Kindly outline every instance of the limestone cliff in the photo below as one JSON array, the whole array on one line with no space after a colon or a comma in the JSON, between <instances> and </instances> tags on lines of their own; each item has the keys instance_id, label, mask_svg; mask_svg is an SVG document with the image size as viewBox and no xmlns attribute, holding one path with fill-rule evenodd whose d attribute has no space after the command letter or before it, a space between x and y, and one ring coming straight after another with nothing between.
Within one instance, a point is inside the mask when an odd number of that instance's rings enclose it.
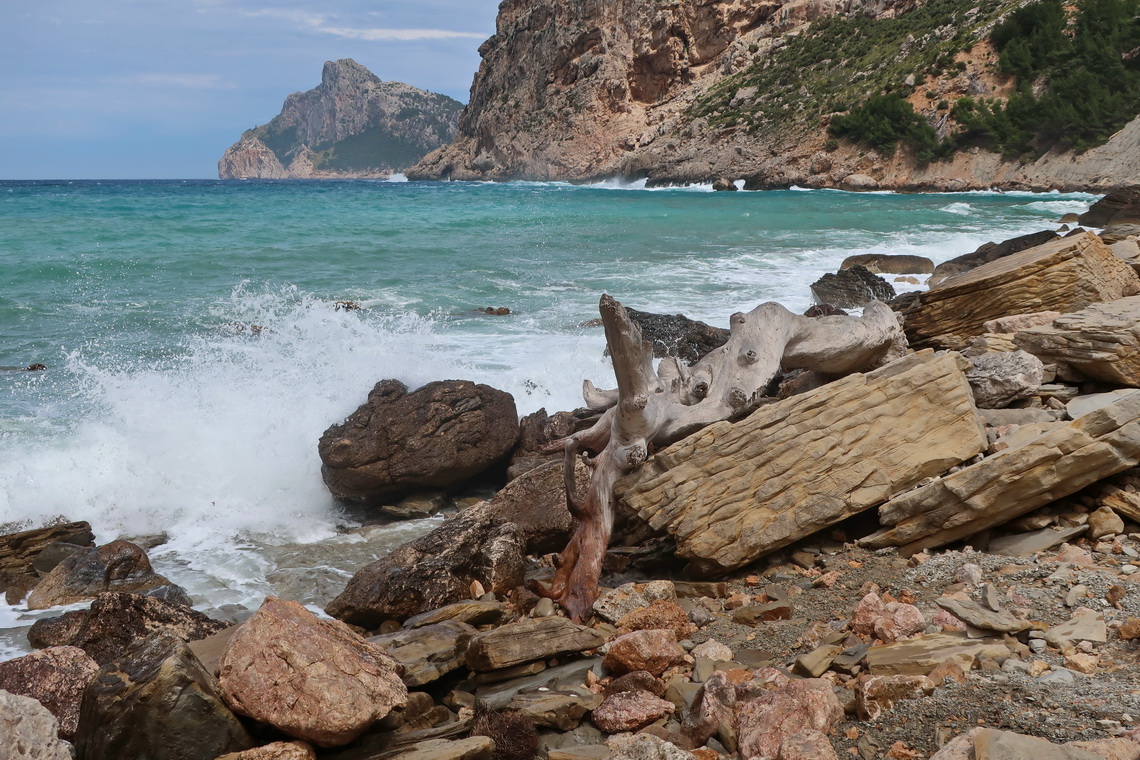
<instances>
[{"instance_id":1,"label":"limestone cliff","mask_svg":"<svg viewBox=\"0 0 1140 760\"><path fill-rule=\"evenodd\" d=\"M219 162L219 178L304 178L384 176L412 165L431 150L452 140L462 105L449 97L421 90L399 82L385 82L350 58L324 64L321 84L314 89L288 95L280 114L267 124L247 131L237 143L229 148Z\"/></svg>"},{"instance_id":2,"label":"limestone cliff","mask_svg":"<svg viewBox=\"0 0 1140 760\"><path fill-rule=\"evenodd\" d=\"M1082 154L1052 153L1026 164L974 147L950 160L918 165L905 149L889 156L827 135L829 118L885 88L908 92L914 108L941 132L948 128L948 104L963 96L1001 95L1011 88L986 40L995 23L1023 0L977 3L970 0L582 0L559 4L536 0L505 0L500 6L496 33L480 47L482 61L454 142L430 154L406 173L413 179L519 179L587 181L605 178L648 179L653 183L708 182L719 178L744 179L749 188L800 186L916 189L1019 188L1103 189L1140 182L1140 120L1130 124L1103 146Z\"/></svg>"}]
</instances>

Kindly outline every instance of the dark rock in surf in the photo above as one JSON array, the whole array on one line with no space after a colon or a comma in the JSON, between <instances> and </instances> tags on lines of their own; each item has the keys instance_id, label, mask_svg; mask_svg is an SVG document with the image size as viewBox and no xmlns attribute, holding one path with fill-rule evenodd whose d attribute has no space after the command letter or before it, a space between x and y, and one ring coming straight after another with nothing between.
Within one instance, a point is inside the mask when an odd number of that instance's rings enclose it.
<instances>
[{"instance_id":1,"label":"dark rock in surf","mask_svg":"<svg viewBox=\"0 0 1140 760\"><path fill-rule=\"evenodd\" d=\"M84 760L132 760L144 758L178 758L182 760L213 760L221 755L251 747L253 742L243 725L218 697L217 682L180 639L165 632L155 632L126 654L104 665L84 693L75 743L78 756Z\"/></svg>"},{"instance_id":2,"label":"dark rock in surf","mask_svg":"<svg viewBox=\"0 0 1140 760\"><path fill-rule=\"evenodd\" d=\"M322 477L333 496L344 501L373 504L379 500L427 488L447 488L477 475L500 462L512 451L518 438L519 424L513 397L505 392L466 381L437 381L410 393L404 383L385 379L372 388L367 401L341 424L331 426L321 437L318 448L322 463Z\"/></svg>"},{"instance_id":3,"label":"dark rock in surf","mask_svg":"<svg viewBox=\"0 0 1140 760\"><path fill-rule=\"evenodd\" d=\"M28 631L29 643L38 648L64 646L77 646L102 665L120 656L139 641L160 630L185 641L199 640L225 629L228 625L214 620L188 607L153 597L124 593L107 593L99 596L87 610L76 610L57 617L39 619Z\"/></svg>"},{"instance_id":4,"label":"dark rock in surf","mask_svg":"<svg viewBox=\"0 0 1140 760\"><path fill-rule=\"evenodd\" d=\"M104 592L140 592L170 584L169 580L153 571L145 551L133 543L119 539L92 550L71 554L56 565L41 581L28 599L28 609L35 610L92 599Z\"/></svg>"},{"instance_id":5,"label":"dark rock in surf","mask_svg":"<svg viewBox=\"0 0 1140 760\"><path fill-rule=\"evenodd\" d=\"M641 330L643 339L652 342L655 357L676 356L691 365L695 363L712 350L725 344L729 336L729 330L711 326L703 322L690 319L680 314L668 315L643 312L627 307L626 311L631 319Z\"/></svg>"},{"instance_id":6,"label":"dark rock in surf","mask_svg":"<svg viewBox=\"0 0 1140 760\"><path fill-rule=\"evenodd\" d=\"M809 287L817 302L833 305L843 309L861 307L873 300L888 301L896 296L894 289L887 281L871 272L863 266L855 266L834 274L830 273L824 275Z\"/></svg>"},{"instance_id":7,"label":"dark rock in surf","mask_svg":"<svg viewBox=\"0 0 1140 760\"><path fill-rule=\"evenodd\" d=\"M1130 186L1109 193L1091 206L1088 211L1078 217L1079 224L1100 228L1116 225L1140 223L1140 186Z\"/></svg>"},{"instance_id":8,"label":"dark rock in surf","mask_svg":"<svg viewBox=\"0 0 1140 760\"><path fill-rule=\"evenodd\" d=\"M915 255L867 254L861 254L846 257L839 267L841 271L857 266L863 266L873 273L878 274L930 274L934 272L934 264L929 258Z\"/></svg>"},{"instance_id":9,"label":"dark rock in surf","mask_svg":"<svg viewBox=\"0 0 1140 760\"><path fill-rule=\"evenodd\" d=\"M358 571L340 594L325 608L328 614L349 623L374 629L387 620L402 621L412 616L472 597L472 585L476 580L486 590L500 596L508 594L522 583L525 569L526 541L522 530L513 523L504 523L486 504L464 510L430 533L399 547L390 554Z\"/></svg>"}]
</instances>

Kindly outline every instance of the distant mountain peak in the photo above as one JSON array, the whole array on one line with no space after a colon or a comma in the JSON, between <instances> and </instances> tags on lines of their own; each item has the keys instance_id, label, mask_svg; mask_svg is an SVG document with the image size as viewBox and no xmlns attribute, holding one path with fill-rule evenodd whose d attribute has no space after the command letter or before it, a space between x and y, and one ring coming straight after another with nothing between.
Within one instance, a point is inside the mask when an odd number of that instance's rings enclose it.
<instances>
[{"instance_id":1,"label":"distant mountain peak","mask_svg":"<svg viewBox=\"0 0 1140 760\"><path fill-rule=\"evenodd\" d=\"M393 81L384 81L356 61L348 58L325 62L318 87L286 97L281 113L268 123L247 131L238 142L229 148L219 162L219 178L245 178L383 177L415 164L422 156L453 139L463 105L451 98Z\"/></svg>"}]
</instances>

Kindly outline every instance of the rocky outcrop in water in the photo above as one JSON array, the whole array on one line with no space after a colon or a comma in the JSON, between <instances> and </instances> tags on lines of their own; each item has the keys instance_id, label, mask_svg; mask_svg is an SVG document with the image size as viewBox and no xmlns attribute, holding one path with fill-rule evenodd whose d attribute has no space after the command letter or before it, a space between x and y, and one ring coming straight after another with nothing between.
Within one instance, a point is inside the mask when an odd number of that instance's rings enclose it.
<instances>
[{"instance_id":1,"label":"rocky outcrop in water","mask_svg":"<svg viewBox=\"0 0 1140 760\"><path fill-rule=\"evenodd\" d=\"M218 165L220 179L254 178L271 179L294 178L368 177L385 176L412 165L428 152L453 138L462 104L446 96L421 90L399 82L385 82L351 59L325 62L319 87L287 96L281 113L267 124L248 131L226 151Z\"/></svg>"}]
</instances>

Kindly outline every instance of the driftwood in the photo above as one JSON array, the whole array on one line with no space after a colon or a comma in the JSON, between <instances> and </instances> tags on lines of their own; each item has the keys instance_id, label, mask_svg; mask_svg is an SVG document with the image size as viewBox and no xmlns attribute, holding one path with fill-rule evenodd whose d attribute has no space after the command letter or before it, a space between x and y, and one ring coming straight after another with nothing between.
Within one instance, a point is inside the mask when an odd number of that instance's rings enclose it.
<instances>
[{"instance_id":1,"label":"driftwood","mask_svg":"<svg viewBox=\"0 0 1140 760\"><path fill-rule=\"evenodd\" d=\"M731 315L729 341L690 367L669 356L654 370L652 350L619 302L605 294L598 305L618 385L617 390L599 390L586 380L583 393L588 407L606 410L593 427L565 439L567 503L577 522L550 587L533 586L535 591L559 602L579 622L589 618L615 516L614 484L621 476L646 461L651 452L715 422L742 417L755 409L783 369L805 369L839 376L881 365L893 348L906 346L898 322L890 308L878 301L868 304L862 317L837 316L814 318L798 316L776 303L763 303L747 314ZM593 455L587 491L580 499L573 482L574 465L580 451Z\"/></svg>"}]
</instances>

